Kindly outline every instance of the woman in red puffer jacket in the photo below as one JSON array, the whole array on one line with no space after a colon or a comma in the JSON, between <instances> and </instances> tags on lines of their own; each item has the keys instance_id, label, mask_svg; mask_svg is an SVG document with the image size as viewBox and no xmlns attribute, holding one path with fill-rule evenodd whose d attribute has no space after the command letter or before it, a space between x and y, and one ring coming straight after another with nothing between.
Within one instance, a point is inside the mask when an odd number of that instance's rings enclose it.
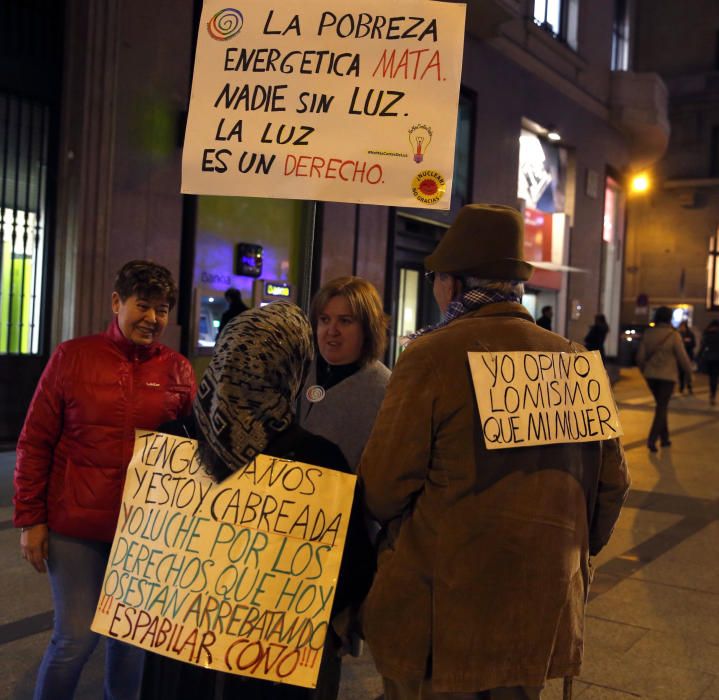
<instances>
[{"instance_id":1,"label":"woman in red puffer jacket","mask_svg":"<svg viewBox=\"0 0 719 700\"><path fill-rule=\"evenodd\" d=\"M56 615L53 635L40 667L34 698L72 698L84 664L97 642L97 635L90 630L118 517L126 470L132 455L136 429L156 429L161 423L189 414L196 390L193 370L185 358L157 341L165 329L178 290L168 269L147 261L130 261L118 272L111 301L115 318L104 333L63 342L52 355L35 392L18 442L15 475L14 524L21 529L21 553L39 573L48 569ZM128 699L138 697L144 652L108 638L104 697Z\"/></svg>"}]
</instances>

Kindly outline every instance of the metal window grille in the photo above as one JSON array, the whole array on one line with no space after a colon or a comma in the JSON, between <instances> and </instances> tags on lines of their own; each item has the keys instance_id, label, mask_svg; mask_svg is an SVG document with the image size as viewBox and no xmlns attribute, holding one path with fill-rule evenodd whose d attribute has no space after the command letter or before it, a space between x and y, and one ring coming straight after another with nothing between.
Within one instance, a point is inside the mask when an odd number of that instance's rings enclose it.
<instances>
[{"instance_id":1,"label":"metal window grille","mask_svg":"<svg viewBox=\"0 0 719 700\"><path fill-rule=\"evenodd\" d=\"M41 330L40 326L43 294L46 213L45 209L48 139L48 107L41 102L8 94L0 94L0 354L38 354L41 350Z\"/></svg>"}]
</instances>

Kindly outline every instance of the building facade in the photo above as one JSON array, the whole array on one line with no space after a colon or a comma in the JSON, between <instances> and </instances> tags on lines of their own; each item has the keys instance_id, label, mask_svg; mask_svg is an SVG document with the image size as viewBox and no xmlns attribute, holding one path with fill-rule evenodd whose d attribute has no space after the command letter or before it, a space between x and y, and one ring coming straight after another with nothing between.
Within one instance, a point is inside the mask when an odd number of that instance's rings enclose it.
<instances>
[{"instance_id":1,"label":"building facade","mask_svg":"<svg viewBox=\"0 0 719 700\"><path fill-rule=\"evenodd\" d=\"M434 318L431 295L421 288L421 260L433 247L461 205L472 201L510 204L524 210L526 229L525 253L538 269L528 285L525 302L536 316L545 304L554 308L554 330L581 341L597 313L604 313L610 326L606 352L613 357L618 352L623 261L625 242L626 181L630 174L654 163L665 151L669 135L666 88L657 74L631 71L631 45L638 9L628 0L603 3L533 0L494 0L469 3L462 86L455 169L463 186L454 194L449 214L328 204L323 206L321 271L323 280L354 271L372 280L383 292L394 323L392 339Z\"/></svg>"},{"instance_id":2,"label":"building facade","mask_svg":"<svg viewBox=\"0 0 719 700\"><path fill-rule=\"evenodd\" d=\"M47 211L41 255L3 269L3 327L7 328L0 364L16 399L0 418L0 438L11 439L16 434L33 385L52 348L63 339L100 330L109 322L113 272L129 258L151 258L168 266L181 280L181 298L166 335L167 343L187 353L200 374L212 350L224 291L232 285L254 304L278 297L295 299L304 306L317 286L337 275L359 274L378 286L392 319L389 363L397 356L397 337L437 318L429 287L423 285L422 264L463 203L488 202L515 205L523 211L527 228L526 255L538 267L525 300L536 315L544 304L554 307L554 330L581 341L596 313L604 312L611 326L607 354L616 354L624 249L626 182L629 173L661 157L667 143L666 88L655 74L629 71L630 46L637 10L628 1L597 3L586 0L477 0L469 1L455 159L455 183L450 212L287 200L181 196L180 161L200 3L160 0L149 3L138 0L67 0L55 3L62 15L53 28L59 38L53 85L58 97L49 108L56 118L49 127L46 188L40 196ZM4 207L13 223L2 244L17 253L21 206L15 201ZM12 4L41 12L44 3L13 0ZM0 164L5 180L20 177L4 159ZM43 313L15 307L29 296ZM8 79L0 84L0 97L16 94ZM41 283L29 292L21 272L27 267L26 277ZM32 324L38 341L20 340ZM20 69L9 58L0 76ZM0 123L12 140L13 120Z\"/></svg>"},{"instance_id":3,"label":"building facade","mask_svg":"<svg viewBox=\"0 0 719 700\"><path fill-rule=\"evenodd\" d=\"M675 324L685 317L699 333L719 311L719 286L716 275L707 275L716 269L717 256L709 254L712 239L716 240L719 223L719 4L710 0L695 0L680 6L670 0L642 1L638 3L640 20L637 27L635 61L638 68L660 74L668 87L671 137L665 156L648 171L651 185L646 193L634 195L630 201L622 320L627 325L648 323L654 308L665 304L675 309Z\"/></svg>"}]
</instances>

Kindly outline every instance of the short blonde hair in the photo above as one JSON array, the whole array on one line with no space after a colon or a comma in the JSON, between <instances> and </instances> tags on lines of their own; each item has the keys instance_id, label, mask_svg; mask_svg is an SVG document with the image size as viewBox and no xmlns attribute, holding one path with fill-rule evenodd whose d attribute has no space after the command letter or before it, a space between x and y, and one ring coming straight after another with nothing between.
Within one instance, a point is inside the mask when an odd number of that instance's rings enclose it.
<instances>
[{"instance_id":1,"label":"short blonde hair","mask_svg":"<svg viewBox=\"0 0 719 700\"><path fill-rule=\"evenodd\" d=\"M385 351L387 340L387 328L389 316L384 312L382 302L376 288L365 279L353 276L346 276L333 279L324 285L313 298L310 310L310 320L316 341L318 320L321 313L332 298L339 296L347 299L353 316L360 322L363 332L363 344L359 361L362 366L380 359Z\"/></svg>"}]
</instances>

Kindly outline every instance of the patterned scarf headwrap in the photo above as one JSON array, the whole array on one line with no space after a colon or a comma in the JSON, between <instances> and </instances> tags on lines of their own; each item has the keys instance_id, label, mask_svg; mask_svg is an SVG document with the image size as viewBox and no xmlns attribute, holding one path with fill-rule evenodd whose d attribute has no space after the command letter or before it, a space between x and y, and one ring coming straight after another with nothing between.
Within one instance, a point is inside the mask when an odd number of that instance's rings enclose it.
<instances>
[{"instance_id":1,"label":"patterned scarf headwrap","mask_svg":"<svg viewBox=\"0 0 719 700\"><path fill-rule=\"evenodd\" d=\"M194 412L200 434L200 455L207 471L217 480L245 467L256 455L262 453L274 435L288 428L293 423L295 402L302 385L306 370L313 356L312 330L306 316L300 308L288 302L280 301L244 312L230 321L224 329L215 348L211 362L200 383L194 405Z\"/></svg>"},{"instance_id":2,"label":"patterned scarf headwrap","mask_svg":"<svg viewBox=\"0 0 719 700\"><path fill-rule=\"evenodd\" d=\"M488 304L502 302L512 302L521 303L521 297L514 294L505 294L492 289L475 288L466 291L457 299L451 301L442 319L439 323L422 328L417 331L406 336L402 344L404 348L416 338L445 326L455 319L471 311L476 310Z\"/></svg>"}]
</instances>

